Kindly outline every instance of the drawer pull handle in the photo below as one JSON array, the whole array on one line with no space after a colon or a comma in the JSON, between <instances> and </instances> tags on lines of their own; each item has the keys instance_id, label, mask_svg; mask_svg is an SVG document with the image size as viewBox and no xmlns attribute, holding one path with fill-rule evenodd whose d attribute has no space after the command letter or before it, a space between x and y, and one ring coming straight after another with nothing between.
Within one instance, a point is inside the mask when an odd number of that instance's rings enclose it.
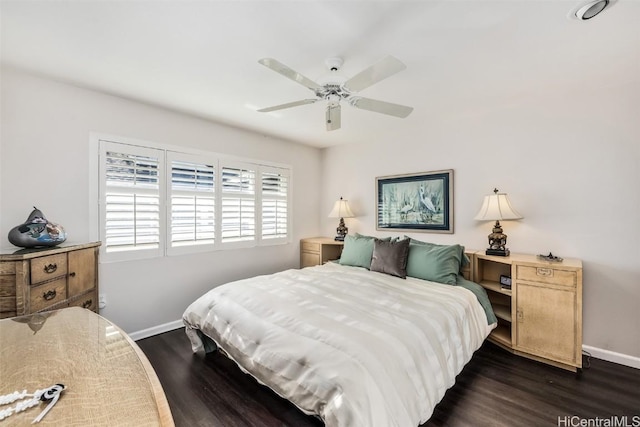
<instances>
[{"instance_id":1,"label":"drawer pull handle","mask_svg":"<svg viewBox=\"0 0 640 427\"><path fill-rule=\"evenodd\" d=\"M91 307L92 305L92 299L89 299L82 304L82 308L87 309Z\"/></svg>"},{"instance_id":2,"label":"drawer pull handle","mask_svg":"<svg viewBox=\"0 0 640 427\"><path fill-rule=\"evenodd\" d=\"M48 274L50 274L56 271L57 269L57 264L53 263L55 264L49 264L45 266L44 267L44 272Z\"/></svg>"},{"instance_id":3,"label":"drawer pull handle","mask_svg":"<svg viewBox=\"0 0 640 427\"><path fill-rule=\"evenodd\" d=\"M47 301L54 299L56 297L57 293L55 289L51 290L50 290L43 294L43 298Z\"/></svg>"},{"instance_id":4,"label":"drawer pull handle","mask_svg":"<svg viewBox=\"0 0 640 427\"><path fill-rule=\"evenodd\" d=\"M553 270L549 268L537 268L536 272L538 276L551 277L553 276Z\"/></svg>"},{"instance_id":5,"label":"drawer pull handle","mask_svg":"<svg viewBox=\"0 0 640 427\"><path fill-rule=\"evenodd\" d=\"M75 277L76 275L76 273L74 272L72 272L68 275L71 277Z\"/></svg>"}]
</instances>

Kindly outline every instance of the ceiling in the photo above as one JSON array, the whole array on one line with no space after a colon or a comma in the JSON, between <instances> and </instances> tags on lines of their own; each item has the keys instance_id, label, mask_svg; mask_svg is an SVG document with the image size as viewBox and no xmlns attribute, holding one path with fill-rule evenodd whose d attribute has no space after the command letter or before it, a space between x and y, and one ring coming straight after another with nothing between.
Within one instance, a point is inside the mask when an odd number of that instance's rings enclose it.
<instances>
[{"instance_id":1,"label":"ceiling","mask_svg":"<svg viewBox=\"0 0 640 427\"><path fill-rule=\"evenodd\" d=\"M92 89L175 110L211 120L318 147L380 139L392 141L400 133L418 135L423 127L443 118L511 104L548 91L570 92L590 87L638 82L640 71L640 2L636 0L615 0L602 14L586 22L569 16L584 2L564 0L522 0L328 1L98 1L92 0L0 1L1 58L4 63ZM323 60L334 55L344 58L343 74L350 76L391 54L406 64L408 68L360 92L362 96L415 107L411 116L402 119L342 106L342 129L328 133L324 128L324 102L262 114L256 109L313 97L312 92L257 63L259 58L272 57L315 81L327 72Z\"/></svg>"}]
</instances>

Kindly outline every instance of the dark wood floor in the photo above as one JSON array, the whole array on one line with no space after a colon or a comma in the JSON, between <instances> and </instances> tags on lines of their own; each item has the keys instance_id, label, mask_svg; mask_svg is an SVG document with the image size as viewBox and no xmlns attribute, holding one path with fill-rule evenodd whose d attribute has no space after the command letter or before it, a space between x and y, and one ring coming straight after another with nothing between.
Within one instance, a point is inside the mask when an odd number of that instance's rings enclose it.
<instances>
[{"instance_id":1,"label":"dark wood floor","mask_svg":"<svg viewBox=\"0 0 640 427\"><path fill-rule=\"evenodd\" d=\"M451 426L559 426L558 418L576 416L587 419L626 415L628 425L640 426L640 371L601 360L591 359L591 367L578 375L510 354L486 342L459 376L455 385L449 390L424 427ZM318 419L303 414L294 406L240 371L230 360L217 354L202 356L193 354L184 331L180 329L138 341L157 373L168 399L176 426L292 426L299 427L324 425ZM572 424L568 421L559 425L578 425L579 419Z\"/></svg>"}]
</instances>

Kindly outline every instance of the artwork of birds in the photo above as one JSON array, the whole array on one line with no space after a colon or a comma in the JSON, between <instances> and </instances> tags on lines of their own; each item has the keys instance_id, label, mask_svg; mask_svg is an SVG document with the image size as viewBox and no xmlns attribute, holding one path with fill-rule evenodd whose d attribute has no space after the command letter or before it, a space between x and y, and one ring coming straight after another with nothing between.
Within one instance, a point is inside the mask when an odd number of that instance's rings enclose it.
<instances>
[{"instance_id":1,"label":"artwork of birds","mask_svg":"<svg viewBox=\"0 0 640 427\"><path fill-rule=\"evenodd\" d=\"M427 210L430 215L431 215L436 212L436 209L432 201L429 196L427 194L423 185L421 185L419 189L419 198L421 203Z\"/></svg>"},{"instance_id":2,"label":"artwork of birds","mask_svg":"<svg viewBox=\"0 0 640 427\"><path fill-rule=\"evenodd\" d=\"M412 201L407 203L400 209L400 213L401 219L406 220L407 216L407 214L413 210L414 208L413 203Z\"/></svg>"}]
</instances>

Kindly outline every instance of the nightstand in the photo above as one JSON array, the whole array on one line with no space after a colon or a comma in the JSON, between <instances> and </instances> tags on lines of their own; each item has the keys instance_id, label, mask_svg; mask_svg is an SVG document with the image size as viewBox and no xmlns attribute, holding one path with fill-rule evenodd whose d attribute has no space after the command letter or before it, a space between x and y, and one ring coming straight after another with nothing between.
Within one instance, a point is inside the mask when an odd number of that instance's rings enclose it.
<instances>
[{"instance_id":1,"label":"nightstand","mask_svg":"<svg viewBox=\"0 0 640 427\"><path fill-rule=\"evenodd\" d=\"M343 241L336 241L332 238L326 237L315 237L313 238L309 238L301 239L300 244L300 268L324 264L326 262L339 259L344 245Z\"/></svg>"},{"instance_id":2,"label":"nightstand","mask_svg":"<svg viewBox=\"0 0 640 427\"><path fill-rule=\"evenodd\" d=\"M576 259L566 259L559 263L540 260L534 255L512 254L508 257L492 256L475 253L474 281L485 288L498 321L498 325L487 339L516 354L573 371L582 367L582 262ZM511 289L505 289L500 283L500 275L510 277L512 281Z\"/></svg>"}]
</instances>

